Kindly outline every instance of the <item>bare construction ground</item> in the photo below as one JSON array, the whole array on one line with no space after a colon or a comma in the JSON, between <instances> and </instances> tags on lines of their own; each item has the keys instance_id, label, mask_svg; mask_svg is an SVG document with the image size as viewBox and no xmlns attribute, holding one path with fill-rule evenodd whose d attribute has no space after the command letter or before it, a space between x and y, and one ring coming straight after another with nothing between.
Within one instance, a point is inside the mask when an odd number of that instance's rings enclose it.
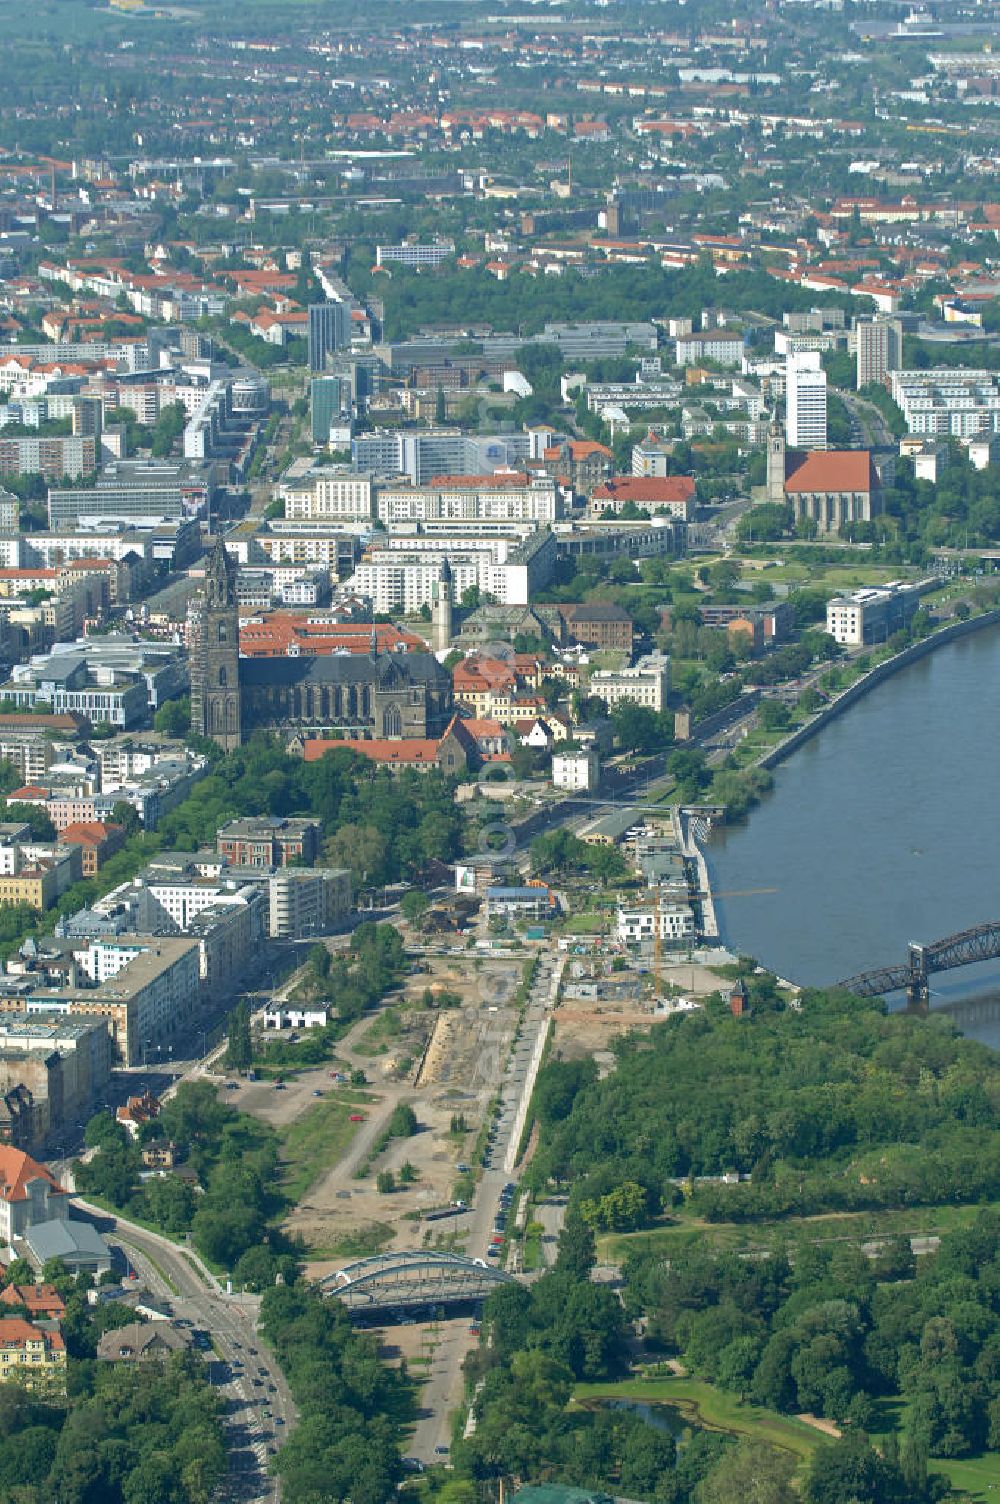
<instances>
[{"instance_id":1,"label":"bare construction ground","mask_svg":"<svg viewBox=\"0 0 1000 1504\"><path fill-rule=\"evenodd\" d=\"M288 1230L301 1235L315 1255L310 1271L319 1274L341 1266L346 1258L389 1248L461 1240L460 1219L421 1225L419 1213L449 1204L455 1192L458 1163L471 1163L479 1128L502 1074L516 1024L513 998L522 977L522 961L482 959L428 957L428 970L409 979L403 994L357 1025L338 1047L339 1068L365 1070L372 1100L355 1109L365 1119L328 1165L318 1165L318 1174L287 1221ZM277 1094L268 1086L241 1088L240 1104L280 1128L315 1108L316 1075L326 1078L327 1070L307 1075ZM412 1107L419 1127L414 1135L381 1143L394 1108L402 1102ZM388 1193L377 1190L377 1176L391 1171L397 1188ZM427 988L436 1000L449 993L455 1004L445 1008L425 1006Z\"/></svg>"},{"instance_id":2,"label":"bare construction ground","mask_svg":"<svg viewBox=\"0 0 1000 1504\"><path fill-rule=\"evenodd\" d=\"M656 1001L650 970L612 973L609 963L596 958L572 958L564 975L563 998L554 1016L554 1047L566 1058L596 1057L600 1065L610 1063L610 1041L633 1029L649 1027L670 1017L669 1005ZM703 963L664 957L659 974L665 990L675 995L674 1004L697 1003L713 992L725 989L728 984Z\"/></svg>"}]
</instances>

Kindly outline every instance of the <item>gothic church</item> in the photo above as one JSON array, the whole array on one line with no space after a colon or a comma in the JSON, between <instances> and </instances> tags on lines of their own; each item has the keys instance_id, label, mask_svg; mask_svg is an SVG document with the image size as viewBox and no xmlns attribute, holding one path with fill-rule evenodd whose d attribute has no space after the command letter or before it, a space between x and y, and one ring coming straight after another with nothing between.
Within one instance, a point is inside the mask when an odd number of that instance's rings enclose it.
<instances>
[{"instance_id":1,"label":"gothic church","mask_svg":"<svg viewBox=\"0 0 1000 1504\"><path fill-rule=\"evenodd\" d=\"M431 653L378 653L374 633L370 653L241 659L239 655L239 623L235 589L236 567L219 538L211 555L204 591L190 618L192 728L230 751L259 726L287 735L340 736L350 739L436 738L442 735L454 712L451 676Z\"/></svg>"}]
</instances>

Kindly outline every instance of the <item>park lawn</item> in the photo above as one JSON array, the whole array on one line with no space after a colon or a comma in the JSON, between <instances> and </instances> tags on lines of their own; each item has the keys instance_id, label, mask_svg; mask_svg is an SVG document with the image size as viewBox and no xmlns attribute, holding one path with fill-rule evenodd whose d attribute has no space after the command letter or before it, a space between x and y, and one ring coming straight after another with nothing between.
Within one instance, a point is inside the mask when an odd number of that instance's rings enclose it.
<instances>
[{"instance_id":1,"label":"park lawn","mask_svg":"<svg viewBox=\"0 0 1000 1504\"><path fill-rule=\"evenodd\" d=\"M668 1257L699 1245L715 1251L761 1251L799 1244L835 1241L860 1242L902 1233L919 1236L942 1235L958 1227L970 1225L987 1206L1000 1210L1000 1202L956 1206L948 1205L910 1208L902 1210L823 1214L743 1223L708 1223L679 1208L665 1224L630 1233L609 1233L597 1238L599 1261L618 1264L631 1253L652 1252Z\"/></svg>"},{"instance_id":2,"label":"park lawn","mask_svg":"<svg viewBox=\"0 0 1000 1504\"><path fill-rule=\"evenodd\" d=\"M372 1098L350 1093L351 1101L340 1095L325 1097L312 1103L309 1108L280 1131L283 1194L293 1203L301 1201L313 1185L344 1154L361 1125L350 1121L351 1113L356 1113L359 1100L370 1102Z\"/></svg>"},{"instance_id":3,"label":"park lawn","mask_svg":"<svg viewBox=\"0 0 1000 1504\"><path fill-rule=\"evenodd\" d=\"M764 1407L744 1402L705 1381L687 1377L660 1377L652 1379L628 1379L613 1383L578 1384L574 1389L574 1401L632 1399L644 1402L669 1404L679 1410L690 1421L708 1429L751 1438L792 1453L800 1463L808 1461L817 1446L829 1439L821 1432L791 1417L787 1417Z\"/></svg>"},{"instance_id":4,"label":"park lawn","mask_svg":"<svg viewBox=\"0 0 1000 1504\"><path fill-rule=\"evenodd\" d=\"M929 1463L930 1471L943 1474L948 1479L952 1489L959 1494L967 1494L974 1500L986 1502L991 1494L995 1497L1000 1488L1000 1453L987 1453L977 1458L963 1459L952 1459L930 1458Z\"/></svg>"}]
</instances>

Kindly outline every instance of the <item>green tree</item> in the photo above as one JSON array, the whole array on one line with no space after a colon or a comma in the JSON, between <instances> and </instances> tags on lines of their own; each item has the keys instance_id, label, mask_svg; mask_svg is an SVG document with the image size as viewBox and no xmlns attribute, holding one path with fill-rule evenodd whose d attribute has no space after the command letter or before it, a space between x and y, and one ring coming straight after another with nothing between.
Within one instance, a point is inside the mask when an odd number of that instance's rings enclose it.
<instances>
[{"instance_id":1,"label":"green tree","mask_svg":"<svg viewBox=\"0 0 1000 1504\"><path fill-rule=\"evenodd\" d=\"M429 911L430 902L426 895L420 889L410 889L403 896L400 902L400 911L404 919L412 925L419 925Z\"/></svg>"},{"instance_id":2,"label":"green tree","mask_svg":"<svg viewBox=\"0 0 1000 1504\"><path fill-rule=\"evenodd\" d=\"M227 1068L241 1073L250 1069L253 1059L249 1004L244 999L229 1013L227 1044L224 1060Z\"/></svg>"},{"instance_id":3,"label":"green tree","mask_svg":"<svg viewBox=\"0 0 1000 1504\"><path fill-rule=\"evenodd\" d=\"M698 1486L695 1496L698 1504L729 1504L738 1500L742 1504L795 1504L798 1494L792 1483L796 1462L790 1454L756 1441L746 1440L729 1449Z\"/></svg>"},{"instance_id":4,"label":"green tree","mask_svg":"<svg viewBox=\"0 0 1000 1504\"><path fill-rule=\"evenodd\" d=\"M167 700L159 707L154 716L154 729L161 734L179 739L184 737L191 729L190 696L185 696L175 699Z\"/></svg>"},{"instance_id":5,"label":"green tree","mask_svg":"<svg viewBox=\"0 0 1000 1504\"><path fill-rule=\"evenodd\" d=\"M592 1227L574 1208L568 1212L560 1235L555 1270L568 1273L578 1280L588 1280L596 1261L596 1244Z\"/></svg>"},{"instance_id":6,"label":"green tree","mask_svg":"<svg viewBox=\"0 0 1000 1504\"><path fill-rule=\"evenodd\" d=\"M806 1488L806 1497L810 1504L844 1504L846 1500L860 1504L906 1504L912 1498L898 1468L886 1461L873 1449L864 1433L849 1431L834 1443L817 1448L810 1467Z\"/></svg>"}]
</instances>

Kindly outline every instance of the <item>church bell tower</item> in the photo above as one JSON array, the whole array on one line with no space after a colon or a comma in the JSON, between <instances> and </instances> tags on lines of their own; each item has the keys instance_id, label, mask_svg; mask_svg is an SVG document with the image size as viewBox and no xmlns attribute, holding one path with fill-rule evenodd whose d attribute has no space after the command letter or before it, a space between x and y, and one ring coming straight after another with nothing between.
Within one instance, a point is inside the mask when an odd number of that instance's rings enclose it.
<instances>
[{"instance_id":1,"label":"church bell tower","mask_svg":"<svg viewBox=\"0 0 1000 1504\"><path fill-rule=\"evenodd\" d=\"M216 741L226 752L238 746L242 739L242 720L239 666L239 625L235 586L236 570L220 537L216 541L208 566L202 602L197 615L196 640L192 645L191 682L192 729Z\"/></svg>"},{"instance_id":2,"label":"church bell tower","mask_svg":"<svg viewBox=\"0 0 1000 1504\"><path fill-rule=\"evenodd\" d=\"M453 630L453 616L452 607L453 581L452 572L446 557L441 563L438 580L432 585L432 608L433 648L435 652L445 651L450 647Z\"/></svg>"},{"instance_id":3,"label":"church bell tower","mask_svg":"<svg viewBox=\"0 0 1000 1504\"><path fill-rule=\"evenodd\" d=\"M775 418L771 424L768 438L766 480L767 490L767 501L772 504L781 505L785 500L786 459L785 438L781 427Z\"/></svg>"}]
</instances>

